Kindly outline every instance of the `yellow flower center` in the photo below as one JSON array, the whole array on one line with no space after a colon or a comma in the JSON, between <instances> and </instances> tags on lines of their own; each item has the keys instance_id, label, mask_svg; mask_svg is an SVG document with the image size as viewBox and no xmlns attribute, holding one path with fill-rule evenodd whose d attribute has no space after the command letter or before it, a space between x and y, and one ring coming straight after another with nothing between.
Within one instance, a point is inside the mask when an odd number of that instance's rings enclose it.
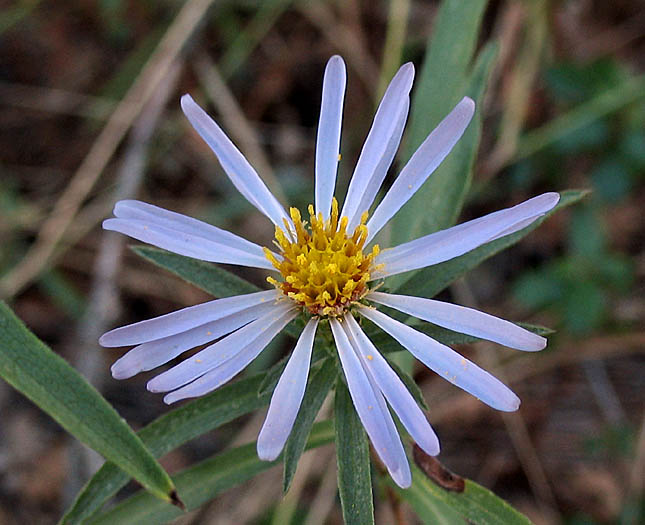
<instances>
[{"instance_id":1,"label":"yellow flower center","mask_svg":"<svg viewBox=\"0 0 645 525\"><path fill-rule=\"evenodd\" d=\"M367 236L367 228L365 224L368 213L364 213L359 224L350 236L347 232L348 217L343 217L339 220L338 203L334 197L330 217L325 221L321 212L316 216L313 206L309 205L308 209L310 216L309 224L302 220L300 212L293 207L289 211L296 231L293 232L285 219L285 229L276 226L275 243L280 250L281 259L275 257L271 251L265 248L265 255L282 275L284 281L279 281L270 277L266 279L287 296L308 310L312 315L331 316L338 316L343 314L353 302L360 300L369 290L367 286L373 266L373 261L380 249L376 244L370 252L364 254L363 250Z\"/></svg>"}]
</instances>

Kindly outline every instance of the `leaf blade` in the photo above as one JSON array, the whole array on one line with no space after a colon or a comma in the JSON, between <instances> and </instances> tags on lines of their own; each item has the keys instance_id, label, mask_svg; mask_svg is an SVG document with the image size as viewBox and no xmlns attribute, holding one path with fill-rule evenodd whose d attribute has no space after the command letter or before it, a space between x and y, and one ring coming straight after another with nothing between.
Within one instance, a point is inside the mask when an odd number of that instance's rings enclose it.
<instances>
[{"instance_id":1,"label":"leaf blade","mask_svg":"<svg viewBox=\"0 0 645 525\"><path fill-rule=\"evenodd\" d=\"M368 525L374 523L374 515L370 466L369 447L366 434L356 413L347 388L342 381L338 379L336 388L335 403L336 447L338 470L338 486L345 525Z\"/></svg>"},{"instance_id":2,"label":"leaf blade","mask_svg":"<svg viewBox=\"0 0 645 525\"><path fill-rule=\"evenodd\" d=\"M216 297L225 297L256 292L262 289L230 272L221 268L214 264L176 254L157 248L141 245L135 245L130 248L138 255L158 266L178 276L188 282Z\"/></svg>"},{"instance_id":3,"label":"leaf blade","mask_svg":"<svg viewBox=\"0 0 645 525\"><path fill-rule=\"evenodd\" d=\"M259 459L256 453L256 443L254 442L217 455L185 470L172 477L184 496L188 510L193 510L214 497L219 493L241 483L279 463L280 458L272 462L266 462ZM181 512L170 505L154 501L145 493L140 491L115 507L88 522L94 524L104 524L137 525L141 523L161 523L180 516ZM333 441L334 431L330 420L314 424L306 449L315 448Z\"/></svg>"},{"instance_id":4,"label":"leaf blade","mask_svg":"<svg viewBox=\"0 0 645 525\"><path fill-rule=\"evenodd\" d=\"M259 387L265 379L266 373L261 373L224 386L208 395L188 403L163 415L139 431L139 436L153 454L159 457L189 440L247 413L268 404L271 393L258 394ZM65 525L81 523L100 509L104 503L129 481L130 477L113 463L106 463L87 483L61 521Z\"/></svg>"},{"instance_id":5,"label":"leaf blade","mask_svg":"<svg viewBox=\"0 0 645 525\"><path fill-rule=\"evenodd\" d=\"M410 158L412 154L446 114L450 111L462 96L468 93L474 97L477 107L476 115L455 147L442 164L400 210L392 221L391 240L395 245L450 225L460 210L469 182L481 130L481 96L495 53L491 45L481 55L470 81L468 81L470 63L475 47L486 0L463 2L456 0L445 0L442 4L436 19L412 105L408 145L405 158Z\"/></svg>"},{"instance_id":6,"label":"leaf blade","mask_svg":"<svg viewBox=\"0 0 645 525\"><path fill-rule=\"evenodd\" d=\"M0 355L0 376L58 422L65 430L109 460L113 461L132 476L157 497L170 501L173 496L175 489L170 478L143 443L108 402L63 359L52 351L26 328L5 303L0 303L0 331L3 335L2 348Z\"/></svg>"},{"instance_id":7,"label":"leaf blade","mask_svg":"<svg viewBox=\"0 0 645 525\"><path fill-rule=\"evenodd\" d=\"M525 516L517 511L506 502L487 489L470 480L465 480L465 488L463 492L457 492L449 491L433 483L414 463L412 467L413 480L412 487L408 490L397 489L402 498L410 503L417 512L422 513L427 507L447 505L464 518L480 525L530 525L530 520Z\"/></svg>"}]
</instances>

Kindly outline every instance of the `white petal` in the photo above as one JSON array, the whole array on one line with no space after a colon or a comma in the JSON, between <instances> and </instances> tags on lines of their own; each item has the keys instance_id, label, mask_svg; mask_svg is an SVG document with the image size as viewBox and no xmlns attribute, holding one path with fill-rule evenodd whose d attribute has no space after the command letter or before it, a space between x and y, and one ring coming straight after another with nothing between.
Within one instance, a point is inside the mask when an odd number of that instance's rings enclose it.
<instances>
[{"instance_id":1,"label":"white petal","mask_svg":"<svg viewBox=\"0 0 645 525\"><path fill-rule=\"evenodd\" d=\"M163 402L170 404L183 399L204 395L220 387L248 366L267 346L276 335L292 320L297 316L297 310L291 310L275 321L267 326L265 331L239 351L233 358L221 363L191 383L165 396Z\"/></svg>"},{"instance_id":2,"label":"white petal","mask_svg":"<svg viewBox=\"0 0 645 525\"><path fill-rule=\"evenodd\" d=\"M414 66L410 62L401 67L390 83L377 110L373 123L363 147L351 180L341 214L348 217L348 231L352 231L359 221L362 214L369 209L385 177L399 146L409 108L409 93L411 89L414 77Z\"/></svg>"},{"instance_id":3,"label":"white petal","mask_svg":"<svg viewBox=\"0 0 645 525\"><path fill-rule=\"evenodd\" d=\"M344 62L340 56L336 55L327 62L323 83L322 99L316 146L315 175L315 203L316 213L322 212L324 218L329 217L336 178L340 147L340 140L343 110L343 105L346 83L346 71Z\"/></svg>"},{"instance_id":4,"label":"white petal","mask_svg":"<svg viewBox=\"0 0 645 525\"><path fill-rule=\"evenodd\" d=\"M504 411L515 411L519 406L520 400L510 389L493 376L448 347L402 323L393 319L374 309L362 306L359 311L364 316L372 321L393 337L403 346L428 367L454 384L478 398L493 408Z\"/></svg>"},{"instance_id":5,"label":"white petal","mask_svg":"<svg viewBox=\"0 0 645 525\"><path fill-rule=\"evenodd\" d=\"M134 345L156 340L184 332L190 329L227 316L258 304L274 302L281 293L275 289L259 292L219 299L186 308L157 317L114 329L104 334L99 340L99 344L105 347L114 347Z\"/></svg>"},{"instance_id":6,"label":"white petal","mask_svg":"<svg viewBox=\"0 0 645 525\"><path fill-rule=\"evenodd\" d=\"M545 193L517 205L420 238L383 251L375 258L375 264L384 264L384 268L374 273L374 278L380 278L436 264L462 255L486 243L524 228L553 208L559 200L558 193Z\"/></svg>"},{"instance_id":7,"label":"white petal","mask_svg":"<svg viewBox=\"0 0 645 525\"><path fill-rule=\"evenodd\" d=\"M254 249L253 253L215 242L207 238L200 237L146 221L131 219L112 218L104 221L103 226L104 230L116 231L171 252L205 261L268 269L274 269L270 261Z\"/></svg>"},{"instance_id":8,"label":"white petal","mask_svg":"<svg viewBox=\"0 0 645 525\"><path fill-rule=\"evenodd\" d=\"M377 208L367 224L368 232L368 241L372 239L394 215L414 194L450 152L465 130L473 116L475 108L474 102L469 97L464 97L461 101L442 121L429 135L409 160Z\"/></svg>"},{"instance_id":9,"label":"white petal","mask_svg":"<svg viewBox=\"0 0 645 525\"><path fill-rule=\"evenodd\" d=\"M278 457L282 450L291 431L303 399L307 382L314 339L318 322L317 318L312 318L308 323L302 333L273 393L267 415L257 441L257 452L261 460L272 461Z\"/></svg>"},{"instance_id":10,"label":"white petal","mask_svg":"<svg viewBox=\"0 0 645 525\"><path fill-rule=\"evenodd\" d=\"M246 309L223 318L165 338L145 343L135 347L114 363L111 368L112 376L116 379L124 379L132 377L142 371L151 370L168 362L188 350L213 341L241 327L265 314L276 306L272 302L267 302Z\"/></svg>"},{"instance_id":11,"label":"white petal","mask_svg":"<svg viewBox=\"0 0 645 525\"><path fill-rule=\"evenodd\" d=\"M270 312L215 343L198 352L189 358L152 379L148 382L147 387L151 392L166 392L180 387L188 383L230 360L235 359L238 354L248 346L254 345L256 340L263 340L263 336L270 335L269 342L294 316L294 304L285 302L279 304Z\"/></svg>"},{"instance_id":12,"label":"white petal","mask_svg":"<svg viewBox=\"0 0 645 525\"><path fill-rule=\"evenodd\" d=\"M330 323L336 344L349 391L355 408L376 452L383 462L396 483L404 489L411 484L411 479L408 461L400 439L396 431L394 423L381 394L363 368L357 355L338 320L331 318Z\"/></svg>"},{"instance_id":13,"label":"white petal","mask_svg":"<svg viewBox=\"0 0 645 525\"><path fill-rule=\"evenodd\" d=\"M473 309L440 301L416 297L378 292L372 292L366 297L371 301L394 308L415 317L455 331L492 341L516 349L526 351L538 351L544 349L547 342L545 338L533 333L510 322Z\"/></svg>"},{"instance_id":14,"label":"white petal","mask_svg":"<svg viewBox=\"0 0 645 525\"><path fill-rule=\"evenodd\" d=\"M203 109L196 104L190 95L184 95L181 99L181 105L182 109L194 128L202 138L210 147L217 157L222 167L230 179L241 194L276 225L284 227L283 219L290 221L283 208L264 183L246 159L220 128L207 114Z\"/></svg>"},{"instance_id":15,"label":"white petal","mask_svg":"<svg viewBox=\"0 0 645 525\"><path fill-rule=\"evenodd\" d=\"M123 200L116 203L113 214L119 219L132 219L144 221L174 230L199 237L243 251L263 257L264 253L262 247L232 233L188 216L167 210L144 202L133 200Z\"/></svg>"},{"instance_id":16,"label":"white petal","mask_svg":"<svg viewBox=\"0 0 645 525\"><path fill-rule=\"evenodd\" d=\"M371 374L376 384L396 413L408 432L422 449L430 455L437 455L440 449L438 439L422 411L402 381L374 346L351 315L347 315L344 328L366 371Z\"/></svg>"}]
</instances>

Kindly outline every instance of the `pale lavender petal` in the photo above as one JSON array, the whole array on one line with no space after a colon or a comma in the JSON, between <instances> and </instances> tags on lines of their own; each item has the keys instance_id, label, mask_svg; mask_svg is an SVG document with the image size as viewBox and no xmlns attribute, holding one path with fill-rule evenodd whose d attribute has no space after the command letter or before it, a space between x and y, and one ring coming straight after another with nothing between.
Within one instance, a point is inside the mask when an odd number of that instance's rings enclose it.
<instances>
[{"instance_id":1,"label":"pale lavender petal","mask_svg":"<svg viewBox=\"0 0 645 525\"><path fill-rule=\"evenodd\" d=\"M235 358L245 347L254 344L255 340L263 340L263 336L270 335L269 341L293 318L294 307L292 302L285 302L276 305L272 311L250 323L224 338L200 351L189 358L152 379L148 382L147 387L151 392L167 392L178 388L188 383L230 360Z\"/></svg>"},{"instance_id":2,"label":"pale lavender petal","mask_svg":"<svg viewBox=\"0 0 645 525\"><path fill-rule=\"evenodd\" d=\"M180 400L204 395L218 388L227 382L249 365L267 346L276 335L292 320L298 315L297 310L292 309L267 326L266 330L236 353L235 357L221 363L194 381L164 397L164 402L170 404Z\"/></svg>"},{"instance_id":3,"label":"pale lavender petal","mask_svg":"<svg viewBox=\"0 0 645 525\"><path fill-rule=\"evenodd\" d=\"M516 349L526 351L538 351L544 349L547 342L545 338L533 333L510 322L470 308L440 301L417 297L378 292L372 292L366 297L371 301L393 308L415 317L455 331L492 341Z\"/></svg>"},{"instance_id":4,"label":"pale lavender petal","mask_svg":"<svg viewBox=\"0 0 645 525\"><path fill-rule=\"evenodd\" d=\"M291 431L304 395L307 382L314 339L318 322L318 318L312 318L305 327L273 393L266 418L257 440L257 450L260 460L272 461L278 457L282 450Z\"/></svg>"},{"instance_id":5,"label":"pale lavender petal","mask_svg":"<svg viewBox=\"0 0 645 525\"><path fill-rule=\"evenodd\" d=\"M246 252L264 257L264 253L262 247L232 233L188 216L174 212L143 202L135 200L123 200L116 203L113 214L119 219L132 219L144 221L174 230L196 236Z\"/></svg>"},{"instance_id":6,"label":"pale lavender petal","mask_svg":"<svg viewBox=\"0 0 645 525\"><path fill-rule=\"evenodd\" d=\"M378 351L351 315L347 315L344 328L366 371L371 374L375 382L411 436L424 451L431 455L437 455L440 449L438 439L422 411L402 381Z\"/></svg>"},{"instance_id":7,"label":"pale lavender petal","mask_svg":"<svg viewBox=\"0 0 645 525\"><path fill-rule=\"evenodd\" d=\"M541 215L537 217L531 217L523 221L519 221L518 223L507 229L503 231L491 239L491 241L510 235L519 231L525 228L531 224L536 220L544 215Z\"/></svg>"},{"instance_id":8,"label":"pale lavender petal","mask_svg":"<svg viewBox=\"0 0 645 525\"><path fill-rule=\"evenodd\" d=\"M105 347L114 347L134 345L153 341L184 332L198 326L227 316L258 304L275 302L281 294L277 289L219 299L186 308L157 317L114 329L104 334L99 340L99 344Z\"/></svg>"},{"instance_id":9,"label":"pale lavender petal","mask_svg":"<svg viewBox=\"0 0 645 525\"><path fill-rule=\"evenodd\" d=\"M218 243L206 238L168 228L157 224L141 220L112 218L104 221L103 226L104 230L116 231L141 241L175 253L205 261L268 269L274 269L272 263L263 255L254 250L249 252Z\"/></svg>"},{"instance_id":10,"label":"pale lavender petal","mask_svg":"<svg viewBox=\"0 0 645 525\"><path fill-rule=\"evenodd\" d=\"M464 132L474 114L475 104L470 98L464 97L461 101L442 121L430 134L413 155L401 172L377 208L367 224L369 242L396 213L412 196L447 156Z\"/></svg>"},{"instance_id":11,"label":"pale lavender petal","mask_svg":"<svg viewBox=\"0 0 645 525\"><path fill-rule=\"evenodd\" d=\"M449 381L478 398L483 402L496 409L504 411L514 411L519 408L520 400L512 391L497 379L450 348L432 339L426 335L372 308L362 306L359 311L364 316L372 321L395 339L429 368Z\"/></svg>"},{"instance_id":12,"label":"pale lavender petal","mask_svg":"<svg viewBox=\"0 0 645 525\"><path fill-rule=\"evenodd\" d=\"M329 217L336 180L337 170L339 159L341 130L343 111L343 105L346 83L346 68L341 56L335 55L327 62L323 83L322 98L316 146L315 173L315 205L316 213L322 212L324 218Z\"/></svg>"},{"instance_id":13,"label":"pale lavender petal","mask_svg":"<svg viewBox=\"0 0 645 525\"><path fill-rule=\"evenodd\" d=\"M114 363L111 368L112 376L116 379L124 379L129 378L142 371L151 370L168 362L188 350L213 341L237 329L267 313L276 306L273 302L266 302L246 309L223 318L165 338L145 343L135 347Z\"/></svg>"},{"instance_id":14,"label":"pale lavender petal","mask_svg":"<svg viewBox=\"0 0 645 525\"><path fill-rule=\"evenodd\" d=\"M397 433L391 416L385 405L382 395L372 382L369 376L363 368L357 355L339 321L331 317L330 324L334 337L349 391L355 408L376 452L383 462L396 483L403 488L409 486L411 482L409 466L401 441Z\"/></svg>"},{"instance_id":15,"label":"pale lavender petal","mask_svg":"<svg viewBox=\"0 0 645 525\"><path fill-rule=\"evenodd\" d=\"M246 199L269 218L276 226L284 227L283 219L290 221L282 206L272 194L246 159L220 128L201 107L200 108L188 94L181 97L181 105L182 109L194 128L202 138L210 147L217 157L222 167L235 186Z\"/></svg>"},{"instance_id":16,"label":"pale lavender petal","mask_svg":"<svg viewBox=\"0 0 645 525\"><path fill-rule=\"evenodd\" d=\"M557 204L560 196L556 193L545 193L510 208L498 211L479 218L420 238L383 251L375 258L375 265L384 264L383 268L374 272L374 278L380 278L436 264L457 257L493 240L518 231L545 214Z\"/></svg>"},{"instance_id":17,"label":"pale lavender petal","mask_svg":"<svg viewBox=\"0 0 645 525\"><path fill-rule=\"evenodd\" d=\"M368 134L351 179L341 214L348 217L348 231L352 231L358 223L363 212L368 211L385 177L399 146L409 108L409 93L411 89L414 77L414 66L410 62L401 67L390 83L377 110L372 126Z\"/></svg>"}]
</instances>

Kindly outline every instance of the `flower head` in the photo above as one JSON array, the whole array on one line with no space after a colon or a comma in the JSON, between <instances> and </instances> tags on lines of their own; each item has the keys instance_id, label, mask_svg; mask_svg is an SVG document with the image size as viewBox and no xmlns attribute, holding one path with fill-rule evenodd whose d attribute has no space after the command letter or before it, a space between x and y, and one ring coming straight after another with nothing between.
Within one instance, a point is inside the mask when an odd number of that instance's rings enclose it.
<instances>
[{"instance_id":1,"label":"flower head","mask_svg":"<svg viewBox=\"0 0 645 525\"><path fill-rule=\"evenodd\" d=\"M386 332L428 367L497 410L517 410L520 399L501 382L448 347L376 309L380 304L437 325L525 351L542 350L547 340L512 323L472 309L430 299L379 292L377 284L387 277L443 262L526 227L554 207L559 199L558 193L547 193L514 206L382 251L372 242L375 236L436 169L462 135L474 114L474 103L466 96L422 143L370 216L369 212L399 146L407 116L414 71L412 64L402 66L391 82L378 109L358 161L341 211L334 196L346 78L344 61L336 55L329 60L325 73L315 161L315 205L308 206L308 221L294 207L287 213L236 147L188 94L181 98L182 108L192 125L212 149L231 181L246 199L274 223L277 252L200 221L138 201L120 201L103 226L176 253L207 261L254 267L275 272L268 279L274 289L215 300L107 332L99 340L104 347L137 345L112 366L112 375L119 380L160 366L198 345L210 345L149 381L148 390L167 393L164 400L168 403L209 393L231 379L248 365L290 321L302 312L309 318L275 390L257 445L260 458L273 461L284 447L303 399L316 332L322 318L329 322L342 368L355 408L376 451L397 484L404 488L411 484L410 466L387 404L422 449L433 456L439 452L439 442L425 416L401 380L355 320L364 316Z\"/></svg>"}]
</instances>

